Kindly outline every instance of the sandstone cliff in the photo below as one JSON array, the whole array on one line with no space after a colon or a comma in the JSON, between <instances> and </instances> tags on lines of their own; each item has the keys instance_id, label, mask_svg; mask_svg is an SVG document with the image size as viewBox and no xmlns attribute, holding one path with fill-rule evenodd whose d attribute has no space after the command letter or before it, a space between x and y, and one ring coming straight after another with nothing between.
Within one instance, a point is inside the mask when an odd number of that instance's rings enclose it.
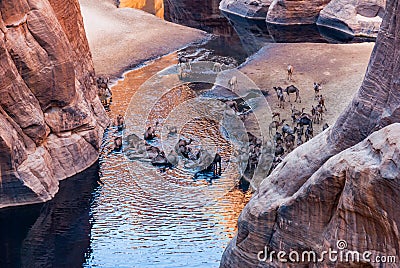
<instances>
[{"instance_id":1,"label":"sandstone cliff","mask_svg":"<svg viewBox=\"0 0 400 268\"><path fill-rule=\"evenodd\" d=\"M311 250L320 252L329 248L336 249L336 241L342 239L347 241L349 250L371 251L374 255L393 255L400 259L398 197L400 193L399 158L400 126L395 122L400 122L400 87L398 80L400 65L395 59L399 58L400 19L397 15L400 10L400 1L390 0L387 4L387 11L384 18L363 84L351 103L333 126L310 141L292 152L261 185L240 216L238 224L238 232L225 251L221 263L221 267L288 267L275 258L272 263L261 262L257 261L257 253L267 246L270 251ZM326 263L319 266L348 267L350 264ZM355 267L375 267L378 263L363 263ZM294 265L294 267L309 267L310 263ZM397 267L388 265L384 267Z\"/></svg>"},{"instance_id":2,"label":"sandstone cliff","mask_svg":"<svg viewBox=\"0 0 400 268\"><path fill-rule=\"evenodd\" d=\"M0 207L40 202L51 199L58 190L58 181L82 171L96 161L102 134L108 120L97 95L94 76L94 71L88 44L86 39L79 5L76 0L61 1L57 0L18 0L18 1L0 1L0 90L1 94L0 103Z\"/></svg>"}]
</instances>

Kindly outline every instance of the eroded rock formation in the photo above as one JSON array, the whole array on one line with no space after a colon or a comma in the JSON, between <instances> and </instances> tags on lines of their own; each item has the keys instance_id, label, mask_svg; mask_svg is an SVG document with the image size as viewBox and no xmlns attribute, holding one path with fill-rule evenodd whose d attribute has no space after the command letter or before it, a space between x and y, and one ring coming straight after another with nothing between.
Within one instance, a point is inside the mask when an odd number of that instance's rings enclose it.
<instances>
[{"instance_id":1,"label":"eroded rock formation","mask_svg":"<svg viewBox=\"0 0 400 268\"><path fill-rule=\"evenodd\" d=\"M248 18L253 19L265 20L266 16L267 16L268 10L273 1L274 0L261 0L263 1L257 0L222 0L219 7L222 11Z\"/></svg>"},{"instance_id":2,"label":"eroded rock formation","mask_svg":"<svg viewBox=\"0 0 400 268\"><path fill-rule=\"evenodd\" d=\"M92 60L85 34L79 5L76 0L61 1L55 0L18 0L18 1L0 1L0 93L0 207L39 202L51 199L58 190L58 181L82 171L96 161L103 131L108 121L104 110L98 98L95 84Z\"/></svg>"},{"instance_id":3,"label":"eroded rock formation","mask_svg":"<svg viewBox=\"0 0 400 268\"><path fill-rule=\"evenodd\" d=\"M265 20L269 23L286 24L311 24L315 23L318 17L319 13L331 0L316 0L312 1L308 0L274 0L271 5Z\"/></svg>"},{"instance_id":4,"label":"eroded rock formation","mask_svg":"<svg viewBox=\"0 0 400 268\"><path fill-rule=\"evenodd\" d=\"M390 0L387 4L387 9L368 68L366 76L361 87L351 103L333 126L310 141L292 152L263 182L240 216L238 223L238 232L225 251L221 263L221 267L287 267L287 264L278 261L275 257L271 263L258 261L257 253L268 246L270 252L283 250L288 252L292 249L298 251L313 250L318 253L329 248L336 249L336 242L342 239L347 241L349 250L371 251L374 255L393 255L400 258L398 197L400 189L399 161L400 125L395 123L400 122L400 85L398 81L400 65L395 59L400 58L400 19L397 15L400 10L400 1ZM319 267L349 267L349 263L321 263ZM378 263L364 263L354 267L374 267ZM309 267L310 263L295 264L295 267Z\"/></svg>"},{"instance_id":5,"label":"eroded rock formation","mask_svg":"<svg viewBox=\"0 0 400 268\"><path fill-rule=\"evenodd\" d=\"M381 23L386 0L353 0L349 1L345 0L319 0L315 1L305 0L265 0L261 1L241 0L222 0L220 4L220 9L228 14L232 14L251 19L264 19L270 25L307 25L317 23L317 25L341 31L353 36L359 36L376 37ZM326 29L321 30L326 31Z\"/></svg>"},{"instance_id":6,"label":"eroded rock formation","mask_svg":"<svg viewBox=\"0 0 400 268\"><path fill-rule=\"evenodd\" d=\"M345 0L332 0L320 13L317 24L320 25L336 29L353 35L360 36L360 35L364 36L375 37L378 33L384 12L386 1L384 0L375 0L361 1L355 0L351 1Z\"/></svg>"}]
</instances>

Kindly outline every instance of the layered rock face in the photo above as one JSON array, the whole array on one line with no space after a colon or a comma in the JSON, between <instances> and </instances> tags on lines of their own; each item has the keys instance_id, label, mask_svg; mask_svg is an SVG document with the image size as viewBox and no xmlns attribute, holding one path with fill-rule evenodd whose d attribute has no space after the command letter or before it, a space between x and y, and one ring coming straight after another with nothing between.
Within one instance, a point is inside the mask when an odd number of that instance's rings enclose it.
<instances>
[{"instance_id":1,"label":"layered rock face","mask_svg":"<svg viewBox=\"0 0 400 268\"><path fill-rule=\"evenodd\" d=\"M0 17L0 93L0 207L39 202L51 199L58 190L58 181L82 171L96 161L103 131L108 122L105 112L98 98L95 84L94 71L88 44L86 39L78 2L74 0L63 1L53 0L20 0L16 1L0 1Z\"/></svg>"},{"instance_id":2,"label":"layered rock face","mask_svg":"<svg viewBox=\"0 0 400 268\"><path fill-rule=\"evenodd\" d=\"M310 141L294 150L263 182L240 216L238 224L238 232L225 251L221 263L221 267L288 267L288 264L279 261L275 256L271 262L259 261L257 255L267 247L269 252L283 250L289 254L290 250L301 252L312 250L319 253L330 248L337 250L336 241L343 240L348 242L347 250L372 251L372 257L394 255L399 261L399 202L397 197L400 193L399 157L400 141L400 116L400 85L398 81L400 66L395 59L400 58L400 19L397 15L400 10L400 1L390 0L387 4L387 11L384 18L363 84L351 103L333 126ZM334 262L330 264L326 259L315 267L349 267L349 263ZM367 261L363 263L354 263L353 267L380 267L378 263L371 263ZM303 264L295 263L292 267L309 267L314 264L308 262ZM398 267L387 263L385 267Z\"/></svg>"},{"instance_id":3,"label":"layered rock face","mask_svg":"<svg viewBox=\"0 0 400 268\"><path fill-rule=\"evenodd\" d=\"M374 0L362 1L354 0L350 1L346 0L332 0L320 13L317 24L320 25L332 28L349 33L349 34L366 36L370 37L374 37L377 35L381 23L385 8L386 2L385 0Z\"/></svg>"},{"instance_id":4,"label":"layered rock face","mask_svg":"<svg viewBox=\"0 0 400 268\"><path fill-rule=\"evenodd\" d=\"M265 0L261 1L257 0L253 1L249 0L222 0L220 4L220 9L227 13L233 14L252 19L262 19L271 25L304 25L317 23L317 25L335 29L354 36L359 36L376 37L381 23L386 1L384 0L319 0L315 1L305 0Z\"/></svg>"}]
</instances>

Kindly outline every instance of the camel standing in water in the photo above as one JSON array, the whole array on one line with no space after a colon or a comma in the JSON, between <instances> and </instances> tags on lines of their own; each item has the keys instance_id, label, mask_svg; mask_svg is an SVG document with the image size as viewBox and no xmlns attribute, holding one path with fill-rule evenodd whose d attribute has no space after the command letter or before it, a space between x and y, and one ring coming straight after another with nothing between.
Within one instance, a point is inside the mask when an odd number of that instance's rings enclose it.
<instances>
[{"instance_id":1,"label":"camel standing in water","mask_svg":"<svg viewBox=\"0 0 400 268\"><path fill-rule=\"evenodd\" d=\"M154 127L152 126L148 127L144 134L144 140L151 140L155 138L156 136L155 131L156 133L156 127L158 126L159 122L157 121Z\"/></svg>"}]
</instances>

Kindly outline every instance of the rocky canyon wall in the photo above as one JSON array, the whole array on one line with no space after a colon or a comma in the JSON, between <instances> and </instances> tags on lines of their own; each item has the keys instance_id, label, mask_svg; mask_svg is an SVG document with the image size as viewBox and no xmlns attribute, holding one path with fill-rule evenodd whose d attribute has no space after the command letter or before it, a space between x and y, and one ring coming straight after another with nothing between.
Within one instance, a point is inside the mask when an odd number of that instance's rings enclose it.
<instances>
[{"instance_id":1,"label":"rocky canyon wall","mask_svg":"<svg viewBox=\"0 0 400 268\"><path fill-rule=\"evenodd\" d=\"M377 256L395 256L398 263L400 255L399 231L400 217L399 205L400 185L400 168L399 164L400 136L400 87L398 76L400 65L397 59L400 58L400 19L397 15L400 10L400 2L396 0L389 0L384 18L363 84L351 103L338 119L335 125L293 151L261 184L259 188L239 217L237 234L225 251L221 263L222 267L398 267L397 264L382 264L367 261L350 263L346 262L331 262L326 258L320 263L307 262L290 264L279 261L275 256L271 262L259 260L257 254L267 248L268 252L313 251L317 254L329 249L338 250L337 241L343 240L347 242L346 250L362 252L370 251L372 261Z\"/></svg>"},{"instance_id":2,"label":"rocky canyon wall","mask_svg":"<svg viewBox=\"0 0 400 268\"><path fill-rule=\"evenodd\" d=\"M0 207L41 202L51 199L58 190L58 181L71 176L87 168L97 160L99 147L104 129L109 122L97 95L92 60L85 34L79 5L76 0L17 0L15 1L0 1L0 166Z\"/></svg>"}]
</instances>

